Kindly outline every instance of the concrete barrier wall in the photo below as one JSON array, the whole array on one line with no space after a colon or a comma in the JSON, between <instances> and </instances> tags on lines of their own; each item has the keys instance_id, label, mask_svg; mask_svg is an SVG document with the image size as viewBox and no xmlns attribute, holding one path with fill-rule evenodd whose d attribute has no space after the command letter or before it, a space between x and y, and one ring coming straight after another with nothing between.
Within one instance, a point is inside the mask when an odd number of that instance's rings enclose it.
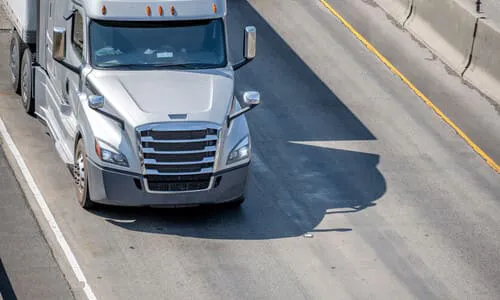
<instances>
[{"instance_id":1,"label":"concrete barrier wall","mask_svg":"<svg viewBox=\"0 0 500 300\"><path fill-rule=\"evenodd\" d=\"M479 19L474 45L471 63L464 75L465 79L470 82L480 90L492 98L500 103L500 28L493 21L486 19Z\"/></svg>"},{"instance_id":2,"label":"concrete barrier wall","mask_svg":"<svg viewBox=\"0 0 500 300\"><path fill-rule=\"evenodd\" d=\"M375 0L379 6L392 16L443 61L456 72L486 95L500 103L500 0L483 0L480 15L476 11L476 1L472 0Z\"/></svg>"},{"instance_id":3,"label":"concrete barrier wall","mask_svg":"<svg viewBox=\"0 0 500 300\"><path fill-rule=\"evenodd\" d=\"M378 5L385 11L393 17L398 23L402 25L406 20L409 17L413 0L377 0Z\"/></svg>"},{"instance_id":4,"label":"concrete barrier wall","mask_svg":"<svg viewBox=\"0 0 500 300\"><path fill-rule=\"evenodd\" d=\"M441 59L455 71L459 74L462 74L468 64L472 49L475 28L477 17L473 5L473 1L451 0L414 0L412 14L405 25L408 30L424 43Z\"/></svg>"}]
</instances>

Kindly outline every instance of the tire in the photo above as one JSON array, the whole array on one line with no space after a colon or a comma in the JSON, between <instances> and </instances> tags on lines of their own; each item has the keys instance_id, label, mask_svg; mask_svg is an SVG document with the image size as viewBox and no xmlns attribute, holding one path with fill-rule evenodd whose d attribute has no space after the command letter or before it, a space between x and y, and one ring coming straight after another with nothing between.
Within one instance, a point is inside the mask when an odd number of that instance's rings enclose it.
<instances>
[{"instance_id":1,"label":"tire","mask_svg":"<svg viewBox=\"0 0 500 300\"><path fill-rule=\"evenodd\" d=\"M19 94L21 88L20 75L20 71L21 59L24 52L26 48L25 44L22 42L16 30L12 30L11 34L10 47L10 59L9 63L12 87L15 92Z\"/></svg>"},{"instance_id":2,"label":"tire","mask_svg":"<svg viewBox=\"0 0 500 300\"><path fill-rule=\"evenodd\" d=\"M75 150L73 174L75 182L76 195L78 202L83 209L89 209L95 207L95 203L90 199L89 192L89 185L88 180L87 165L86 154L83 141L81 138L78 142Z\"/></svg>"},{"instance_id":3,"label":"tire","mask_svg":"<svg viewBox=\"0 0 500 300\"><path fill-rule=\"evenodd\" d=\"M32 96L32 80L33 80L32 76L33 74L32 69L33 55L29 49L25 49L22 59L21 70L20 75L21 97L22 103L26 112L32 116L34 112L34 100Z\"/></svg>"}]
</instances>

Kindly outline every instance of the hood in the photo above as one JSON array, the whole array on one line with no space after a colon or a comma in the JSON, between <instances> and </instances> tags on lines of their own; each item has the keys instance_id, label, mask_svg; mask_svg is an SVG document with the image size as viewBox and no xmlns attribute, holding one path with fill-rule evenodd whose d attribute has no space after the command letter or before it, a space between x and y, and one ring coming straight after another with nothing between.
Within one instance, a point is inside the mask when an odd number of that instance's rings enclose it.
<instances>
[{"instance_id":1,"label":"hood","mask_svg":"<svg viewBox=\"0 0 500 300\"><path fill-rule=\"evenodd\" d=\"M94 70L89 74L88 79L106 99L106 106L110 106L126 120L133 127L149 123L175 121L201 121L222 124L226 117L233 94L233 74L226 71L212 70L176 71L169 70L153 71L138 71Z\"/></svg>"}]
</instances>

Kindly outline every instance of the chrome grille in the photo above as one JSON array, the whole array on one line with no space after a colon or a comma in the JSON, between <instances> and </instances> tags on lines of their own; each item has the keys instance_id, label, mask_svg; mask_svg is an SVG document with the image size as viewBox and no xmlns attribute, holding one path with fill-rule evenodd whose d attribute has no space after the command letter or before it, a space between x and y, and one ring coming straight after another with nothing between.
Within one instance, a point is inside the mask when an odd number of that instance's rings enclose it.
<instances>
[{"instance_id":1,"label":"chrome grille","mask_svg":"<svg viewBox=\"0 0 500 300\"><path fill-rule=\"evenodd\" d=\"M155 140L145 139L141 139L143 148L145 153L150 152L160 152L165 151L169 152L176 151L196 151L205 150L207 147L216 145L216 136L211 136L212 140L180 140L173 142L160 142Z\"/></svg>"},{"instance_id":2,"label":"chrome grille","mask_svg":"<svg viewBox=\"0 0 500 300\"><path fill-rule=\"evenodd\" d=\"M164 176L157 176L153 175L149 176L148 181L148 187L151 191L176 192L202 190L208 189L210 186L211 174L204 175L186 175L178 177L176 176L171 176L167 181Z\"/></svg>"},{"instance_id":3,"label":"chrome grille","mask_svg":"<svg viewBox=\"0 0 500 300\"><path fill-rule=\"evenodd\" d=\"M143 170L145 177L145 184L148 191L153 192L181 192L203 190L210 188L211 180L216 157L219 128L211 124L189 123L163 123L154 125L147 125L137 130L139 141L139 146L143 159Z\"/></svg>"},{"instance_id":4,"label":"chrome grille","mask_svg":"<svg viewBox=\"0 0 500 300\"><path fill-rule=\"evenodd\" d=\"M152 139L156 140L183 140L198 139L202 139L209 135L217 135L217 129L207 129L202 130L184 131L160 131L148 130L141 132L141 136L154 138Z\"/></svg>"},{"instance_id":5,"label":"chrome grille","mask_svg":"<svg viewBox=\"0 0 500 300\"><path fill-rule=\"evenodd\" d=\"M215 146L213 151L200 152L194 153L180 154L170 154L148 153L144 153L144 160L152 159L157 160L155 161L159 163L166 162L176 162L181 161L190 162L194 162L203 160L207 155L215 157Z\"/></svg>"}]
</instances>

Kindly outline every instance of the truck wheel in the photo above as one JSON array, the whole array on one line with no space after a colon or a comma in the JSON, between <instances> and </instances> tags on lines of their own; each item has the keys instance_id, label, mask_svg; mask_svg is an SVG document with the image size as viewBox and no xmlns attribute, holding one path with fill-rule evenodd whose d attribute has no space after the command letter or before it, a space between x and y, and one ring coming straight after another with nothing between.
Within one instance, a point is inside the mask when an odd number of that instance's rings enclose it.
<instances>
[{"instance_id":1,"label":"truck wheel","mask_svg":"<svg viewBox=\"0 0 500 300\"><path fill-rule=\"evenodd\" d=\"M26 47L15 30L12 30L11 34L10 49L10 63L11 81L13 89L16 93L20 93L20 71L21 57Z\"/></svg>"},{"instance_id":2,"label":"truck wheel","mask_svg":"<svg viewBox=\"0 0 500 300\"><path fill-rule=\"evenodd\" d=\"M76 188L76 193L77 199L81 207L85 209L89 209L96 205L94 202L90 200L89 194L88 179L87 167L86 154L82 138L80 139L75 150L74 161L74 176Z\"/></svg>"},{"instance_id":3,"label":"truck wheel","mask_svg":"<svg viewBox=\"0 0 500 300\"><path fill-rule=\"evenodd\" d=\"M22 59L21 72L20 82L21 88L21 98L26 112L32 115L34 111L34 100L32 96L32 67L33 57L31 52L29 49L25 49Z\"/></svg>"}]
</instances>

